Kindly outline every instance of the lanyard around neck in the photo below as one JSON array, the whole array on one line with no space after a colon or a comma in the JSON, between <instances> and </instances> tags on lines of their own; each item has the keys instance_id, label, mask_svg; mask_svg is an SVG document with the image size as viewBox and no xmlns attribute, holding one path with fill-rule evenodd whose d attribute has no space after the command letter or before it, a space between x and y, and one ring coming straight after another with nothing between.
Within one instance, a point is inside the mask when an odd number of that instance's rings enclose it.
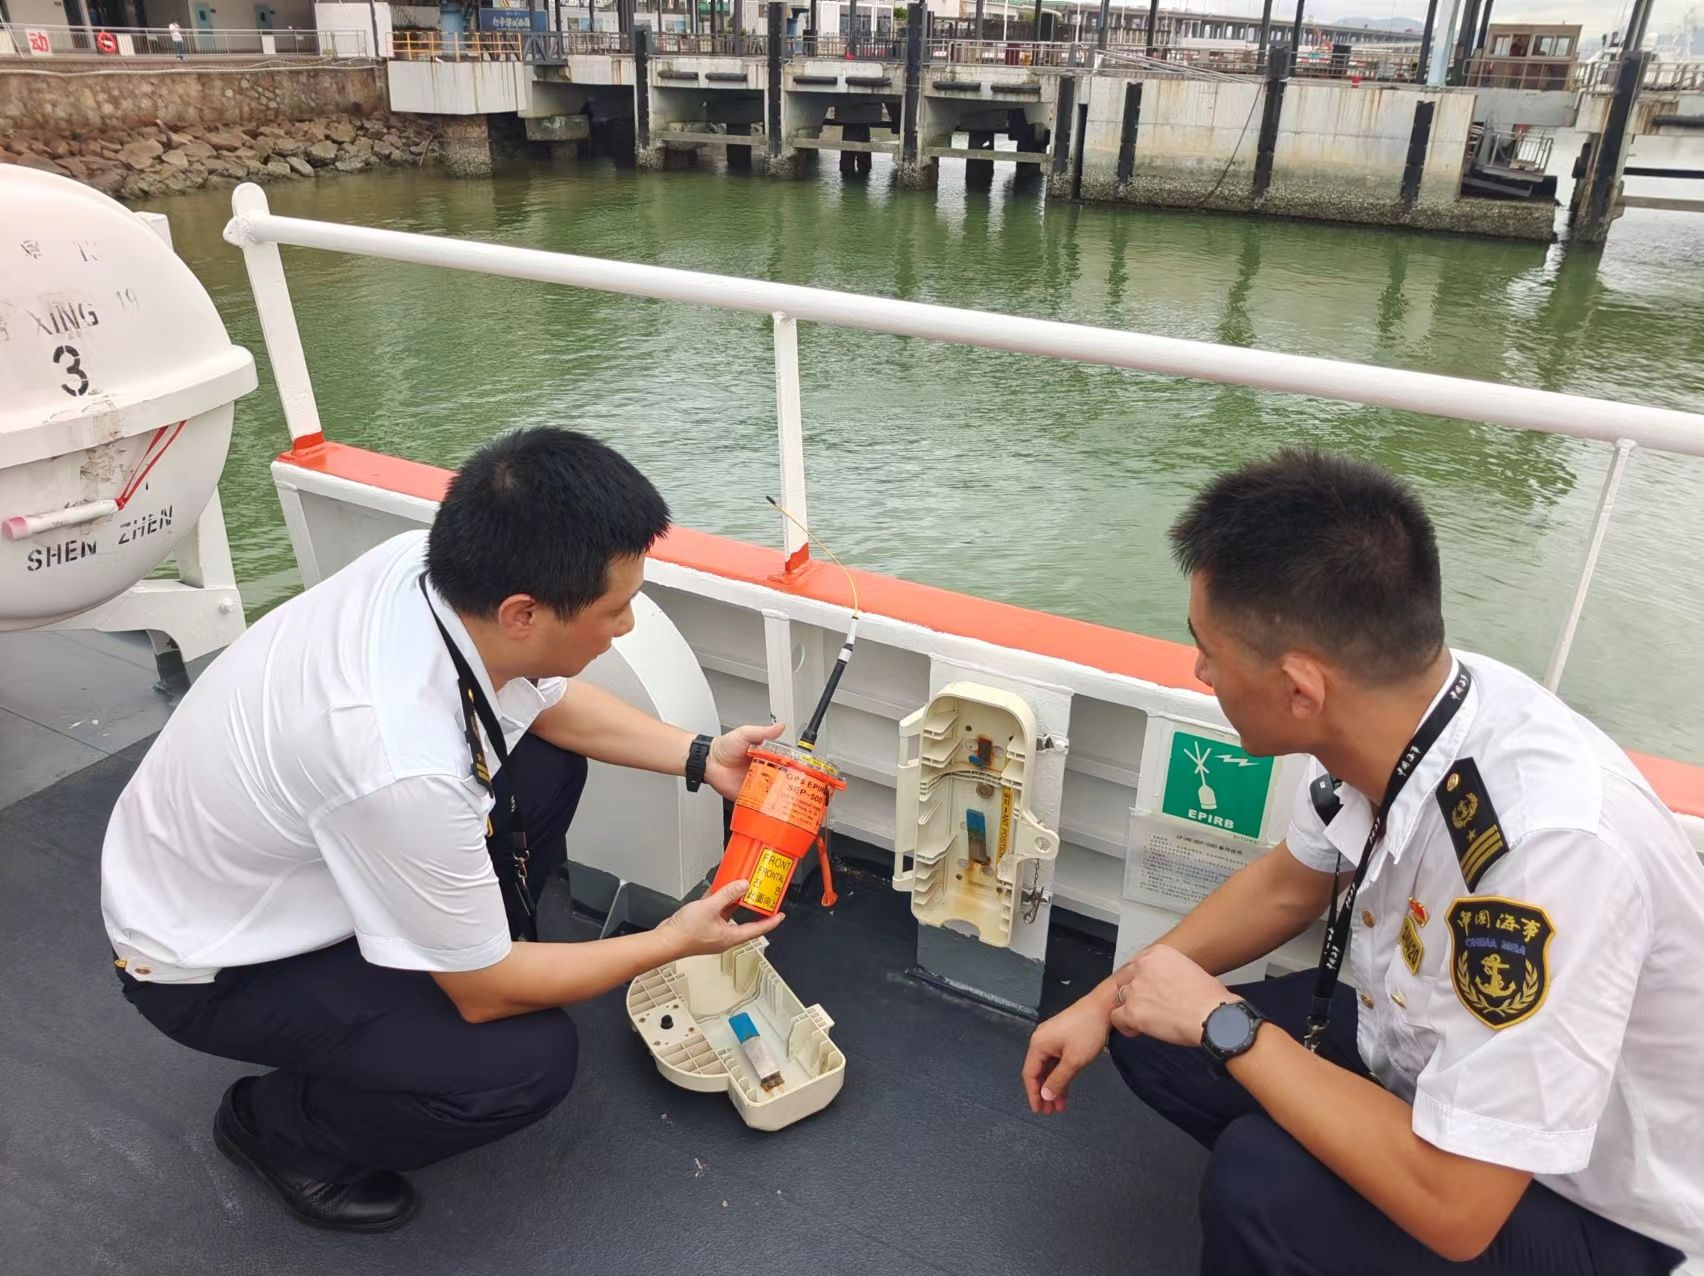
<instances>
[{"instance_id":1,"label":"lanyard around neck","mask_svg":"<svg viewBox=\"0 0 1704 1276\"><path fill-rule=\"evenodd\" d=\"M1419 764L1460 709L1472 685L1472 674L1464 664L1444 695L1425 718L1396 763L1382 799L1374 815L1359 862L1340 905L1334 904L1329 913L1304 1044L1311 1050L1317 1050L1328 1028L1331 1001L1349 944L1353 907L1392 807Z\"/></svg>"},{"instance_id":2,"label":"lanyard around neck","mask_svg":"<svg viewBox=\"0 0 1704 1276\"><path fill-rule=\"evenodd\" d=\"M476 779L487 792L496 797L479 730L481 724L502 768L508 768L509 756L504 734L494 711L470 665L432 606L424 574L420 578L421 589L457 673L464 728ZM531 917L532 905L528 875L530 855L525 828L511 774L505 785L507 792L507 841L518 890L518 906L527 916Z\"/></svg>"}]
</instances>

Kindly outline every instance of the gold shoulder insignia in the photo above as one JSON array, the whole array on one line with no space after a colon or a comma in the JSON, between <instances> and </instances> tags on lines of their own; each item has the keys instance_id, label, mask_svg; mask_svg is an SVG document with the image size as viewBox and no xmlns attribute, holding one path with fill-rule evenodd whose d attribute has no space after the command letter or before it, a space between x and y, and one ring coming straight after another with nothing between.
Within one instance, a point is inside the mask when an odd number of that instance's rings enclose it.
<instances>
[{"instance_id":1,"label":"gold shoulder insignia","mask_svg":"<svg viewBox=\"0 0 1704 1276\"><path fill-rule=\"evenodd\" d=\"M1496 813L1473 758L1462 758L1452 765L1434 793L1453 843L1467 890L1473 891L1492 865L1508 851Z\"/></svg>"},{"instance_id":2,"label":"gold shoulder insignia","mask_svg":"<svg viewBox=\"0 0 1704 1276\"><path fill-rule=\"evenodd\" d=\"M1498 896L1457 898L1450 907L1447 919L1452 940L1451 981L1460 1002L1473 1016L1492 1029L1502 1029L1532 1016L1542 1005L1548 990L1547 949L1555 929L1544 909Z\"/></svg>"}]
</instances>

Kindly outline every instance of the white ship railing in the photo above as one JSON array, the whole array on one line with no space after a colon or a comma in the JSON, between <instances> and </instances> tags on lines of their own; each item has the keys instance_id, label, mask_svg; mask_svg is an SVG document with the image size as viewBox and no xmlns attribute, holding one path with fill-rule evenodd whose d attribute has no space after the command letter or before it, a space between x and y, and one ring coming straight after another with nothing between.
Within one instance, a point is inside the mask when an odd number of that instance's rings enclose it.
<instances>
[{"instance_id":1,"label":"white ship railing","mask_svg":"<svg viewBox=\"0 0 1704 1276\"><path fill-rule=\"evenodd\" d=\"M1296 394L1601 441L1615 448L1575 592L1545 680L1554 691L1562 678L1628 462L1637 448L1704 457L1704 415L1427 373L763 281L434 236L272 215L261 187L246 183L233 191L233 218L225 230L226 241L242 249L292 440L311 440L323 432L278 248L288 245L773 316L782 502L808 523L797 330L799 320ZM789 555L804 548L797 527L782 522L783 545Z\"/></svg>"}]
</instances>

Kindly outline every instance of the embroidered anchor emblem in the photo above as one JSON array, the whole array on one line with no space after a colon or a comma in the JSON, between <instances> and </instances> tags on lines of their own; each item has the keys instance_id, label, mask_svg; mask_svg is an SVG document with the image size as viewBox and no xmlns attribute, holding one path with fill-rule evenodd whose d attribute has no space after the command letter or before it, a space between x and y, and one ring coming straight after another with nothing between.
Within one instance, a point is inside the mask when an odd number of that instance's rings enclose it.
<instances>
[{"instance_id":1,"label":"embroidered anchor emblem","mask_svg":"<svg viewBox=\"0 0 1704 1276\"><path fill-rule=\"evenodd\" d=\"M1516 1024L1536 1013L1544 1001L1548 985L1548 946L1555 929L1544 909L1524 902L1493 896L1459 898L1449 907L1448 920L1454 955L1449 967L1454 989L1464 1009L1493 1031Z\"/></svg>"},{"instance_id":2,"label":"embroidered anchor emblem","mask_svg":"<svg viewBox=\"0 0 1704 1276\"><path fill-rule=\"evenodd\" d=\"M1503 972L1508 969L1508 963L1500 956L1493 954L1482 959L1481 968L1490 976L1489 980L1476 981L1476 986L1489 997L1500 999L1509 998L1516 990L1515 985L1504 981L1502 977Z\"/></svg>"}]
</instances>

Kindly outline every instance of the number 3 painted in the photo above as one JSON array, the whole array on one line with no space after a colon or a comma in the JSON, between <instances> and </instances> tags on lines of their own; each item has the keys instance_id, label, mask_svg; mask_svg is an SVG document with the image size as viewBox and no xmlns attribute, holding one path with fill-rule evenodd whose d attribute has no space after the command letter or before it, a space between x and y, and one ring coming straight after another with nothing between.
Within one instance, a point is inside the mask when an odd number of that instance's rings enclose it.
<instances>
[{"instance_id":1,"label":"number 3 painted","mask_svg":"<svg viewBox=\"0 0 1704 1276\"><path fill-rule=\"evenodd\" d=\"M72 346L59 346L54 352L52 360L56 366L61 366L62 358L69 356L71 361L60 369L68 375L79 379L75 386L68 382L62 384L62 388L68 395L79 397L87 393L90 381L86 372L81 368L79 351Z\"/></svg>"}]
</instances>

